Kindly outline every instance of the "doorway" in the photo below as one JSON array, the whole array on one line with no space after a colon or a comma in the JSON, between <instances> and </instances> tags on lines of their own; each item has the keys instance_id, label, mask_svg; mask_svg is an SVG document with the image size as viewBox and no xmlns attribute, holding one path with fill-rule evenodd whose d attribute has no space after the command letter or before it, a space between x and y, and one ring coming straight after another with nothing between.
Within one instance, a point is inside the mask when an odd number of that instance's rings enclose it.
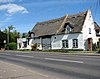
<instances>
[{"instance_id":1,"label":"doorway","mask_svg":"<svg viewBox=\"0 0 100 79\"><path fill-rule=\"evenodd\" d=\"M88 50L91 51L92 51L92 38L88 38Z\"/></svg>"}]
</instances>

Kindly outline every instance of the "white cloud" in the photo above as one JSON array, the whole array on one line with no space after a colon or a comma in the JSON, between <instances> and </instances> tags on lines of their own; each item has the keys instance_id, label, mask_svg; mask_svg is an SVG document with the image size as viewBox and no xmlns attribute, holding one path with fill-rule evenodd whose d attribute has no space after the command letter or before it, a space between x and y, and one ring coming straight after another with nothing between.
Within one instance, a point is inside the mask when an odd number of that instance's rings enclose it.
<instances>
[{"instance_id":1,"label":"white cloud","mask_svg":"<svg viewBox=\"0 0 100 79\"><path fill-rule=\"evenodd\" d=\"M12 2L15 0L0 0L0 3Z\"/></svg>"},{"instance_id":2,"label":"white cloud","mask_svg":"<svg viewBox=\"0 0 100 79\"><path fill-rule=\"evenodd\" d=\"M7 11L7 15L11 15L15 13L19 12L23 14L24 13L29 13L26 8L23 7L15 4L5 4L7 5L2 5L0 6L0 10L6 10Z\"/></svg>"}]
</instances>

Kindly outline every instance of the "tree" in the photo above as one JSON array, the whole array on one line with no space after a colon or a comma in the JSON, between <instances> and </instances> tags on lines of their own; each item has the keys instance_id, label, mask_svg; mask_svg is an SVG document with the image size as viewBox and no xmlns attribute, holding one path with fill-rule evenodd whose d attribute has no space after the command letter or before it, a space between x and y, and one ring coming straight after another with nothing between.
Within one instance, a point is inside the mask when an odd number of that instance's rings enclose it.
<instances>
[{"instance_id":1,"label":"tree","mask_svg":"<svg viewBox=\"0 0 100 79\"><path fill-rule=\"evenodd\" d=\"M9 32L14 29L13 25L11 25L9 26L8 27Z\"/></svg>"},{"instance_id":2,"label":"tree","mask_svg":"<svg viewBox=\"0 0 100 79\"><path fill-rule=\"evenodd\" d=\"M15 30L14 29L13 33L16 38L19 38L20 36L20 32L18 32Z\"/></svg>"},{"instance_id":3,"label":"tree","mask_svg":"<svg viewBox=\"0 0 100 79\"><path fill-rule=\"evenodd\" d=\"M13 25L9 25L11 26L8 26L8 31L7 36L7 40L8 44L9 42L10 38L9 40L10 32L10 31L14 29Z\"/></svg>"},{"instance_id":4,"label":"tree","mask_svg":"<svg viewBox=\"0 0 100 79\"><path fill-rule=\"evenodd\" d=\"M7 29L5 27L5 30L3 32L7 34Z\"/></svg>"},{"instance_id":5,"label":"tree","mask_svg":"<svg viewBox=\"0 0 100 79\"><path fill-rule=\"evenodd\" d=\"M10 42L17 42L17 38L21 37L20 36L20 33L15 30L12 32L10 32L10 37L9 35L10 39Z\"/></svg>"},{"instance_id":6,"label":"tree","mask_svg":"<svg viewBox=\"0 0 100 79\"><path fill-rule=\"evenodd\" d=\"M6 33L1 32L1 29L0 31L0 48L4 48L4 39L6 42Z\"/></svg>"},{"instance_id":7,"label":"tree","mask_svg":"<svg viewBox=\"0 0 100 79\"><path fill-rule=\"evenodd\" d=\"M22 33L22 38L26 38L28 34L26 33Z\"/></svg>"},{"instance_id":8,"label":"tree","mask_svg":"<svg viewBox=\"0 0 100 79\"><path fill-rule=\"evenodd\" d=\"M2 33L4 33L5 34L5 36L3 34L2 35L0 30L0 43L2 39L2 43L4 43L4 40L6 40L7 41L7 45L6 45L9 50L9 46L12 46L13 43L15 45L15 43L17 44L17 38L19 38L20 37L20 32L17 32L17 30L13 30L14 29L14 26L12 25L11 26L8 26L8 28L7 29L5 28L5 30ZM12 29L13 31L11 31ZM3 38L3 37L5 37ZM4 39L4 38L6 38ZM1 43L0 44L1 45ZM10 44L11 44L11 45Z\"/></svg>"}]
</instances>

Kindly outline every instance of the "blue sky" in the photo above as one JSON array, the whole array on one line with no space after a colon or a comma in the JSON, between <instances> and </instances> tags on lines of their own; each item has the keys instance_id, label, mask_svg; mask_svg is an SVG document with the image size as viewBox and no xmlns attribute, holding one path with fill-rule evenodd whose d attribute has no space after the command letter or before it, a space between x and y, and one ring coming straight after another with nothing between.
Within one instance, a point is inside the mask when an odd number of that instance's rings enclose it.
<instances>
[{"instance_id":1,"label":"blue sky","mask_svg":"<svg viewBox=\"0 0 100 79\"><path fill-rule=\"evenodd\" d=\"M98 4L100 4L100 1L98 0L0 0L0 29L3 30L9 26L12 25L14 26L16 30L22 33L25 32L27 32L32 29L37 22L40 22L52 19L58 18L64 16L66 14L75 14L80 12L84 12L88 9L91 8L94 21L96 21L100 26L100 5L96 6ZM96 2L98 1L99 3Z\"/></svg>"}]
</instances>

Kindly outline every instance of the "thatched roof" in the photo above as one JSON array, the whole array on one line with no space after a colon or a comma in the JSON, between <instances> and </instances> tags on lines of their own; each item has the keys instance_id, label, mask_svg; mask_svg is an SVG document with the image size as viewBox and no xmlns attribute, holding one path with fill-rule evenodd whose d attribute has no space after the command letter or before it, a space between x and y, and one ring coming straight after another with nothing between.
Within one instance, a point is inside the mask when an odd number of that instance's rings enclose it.
<instances>
[{"instance_id":1,"label":"thatched roof","mask_svg":"<svg viewBox=\"0 0 100 79\"><path fill-rule=\"evenodd\" d=\"M100 29L99 25L95 22L94 21L95 30L100 30Z\"/></svg>"},{"instance_id":2,"label":"thatched roof","mask_svg":"<svg viewBox=\"0 0 100 79\"><path fill-rule=\"evenodd\" d=\"M86 12L84 12L77 14L67 16L67 15L60 18L55 19L43 22L40 22L36 24L32 30L35 34L35 37L44 36L48 35L59 34L63 33L64 28L64 24L67 23L69 23L73 28L72 32L76 32L74 33L79 32L81 32L83 24L84 24L85 18L87 14L87 10Z\"/></svg>"},{"instance_id":3,"label":"thatched roof","mask_svg":"<svg viewBox=\"0 0 100 79\"><path fill-rule=\"evenodd\" d=\"M100 36L99 31L100 33L100 28L98 24L95 22L94 21L94 26L96 31L96 35L99 36Z\"/></svg>"}]
</instances>

